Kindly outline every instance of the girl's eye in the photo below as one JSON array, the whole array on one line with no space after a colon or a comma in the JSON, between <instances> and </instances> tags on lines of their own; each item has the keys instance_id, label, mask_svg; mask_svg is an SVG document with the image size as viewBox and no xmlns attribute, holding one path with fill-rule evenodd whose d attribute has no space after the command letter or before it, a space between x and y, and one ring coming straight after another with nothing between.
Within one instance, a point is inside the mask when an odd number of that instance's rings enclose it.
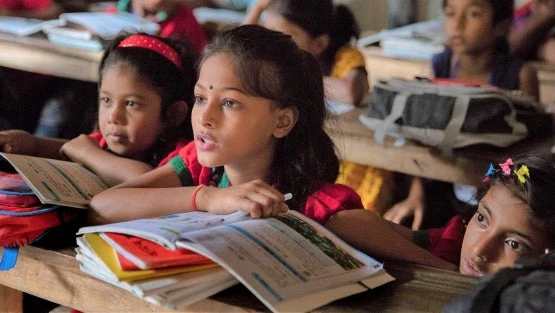
<instances>
[{"instance_id":1,"label":"girl's eye","mask_svg":"<svg viewBox=\"0 0 555 313\"><path fill-rule=\"evenodd\" d=\"M486 223L487 225L485 216L481 213L480 212L476 212L475 214L475 218L478 224L479 224L485 227Z\"/></svg>"},{"instance_id":2,"label":"girl's eye","mask_svg":"<svg viewBox=\"0 0 555 313\"><path fill-rule=\"evenodd\" d=\"M126 102L126 106L129 107L133 107L137 105L136 102L129 100L127 101Z\"/></svg>"},{"instance_id":3,"label":"girl's eye","mask_svg":"<svg viewBox=\"0 0 555 313\"><path fill-rule=\"evenodd\" d=\"M99 99L99 103L104 104L106 104L110 102L110 99L107 97L100 97Z\"/></svg>"},{"instance_id":4,"label":"girl's eye","mask_svg":"<svg viewBox=\"0 0 555 313\"><path fill-rule=\"evenodd\" d=\"M468 16L473 17L478 17L482 16L482 11L478 10L470 10L467 14Z\"/></svg>"},{"instance_id":5,"label":"girl's eye","mask_svg":"<svg viewBox=\"0 0 555 313\"><path fill-rule=\"evenodd\" d=\"M455 15L453 10L445 10L444 12L444 16L446 17L450 17L449 18L454 16Z\"/></svg>"},{"instance_id":6,"label":"girl's eye","mask_svg":"<svg viewBox=\"0 0 555 313\"><path fill-rule=\"evenodd\" d=\"M224 99L223 106L226 107L231 108L235 106L235 102L231 100L227 99L225 101Z\"/></svg>"},{"instance_id":7,"label":"girl's eye","mask_svg":"<svg viewBox=\"0 0 555 313\"><path fill-rule=\"evenodd\" d=\"M513 251L514 251L519 254L524 254L528 252L529 251L528 247L524 244L516 240L512 239L507 239L505 242L508 247Z\"/></svg>"},{"instance_id":8,"label":"girl's eye","mask_svg":"<svg viewBox=\"0 0 555 313\"><path fill-rule=\"evenodd\" d=\"M203 97L199 96L195 96L195 104L202 104L206 101L205 100Z\"/></svg>"}]
</instances>

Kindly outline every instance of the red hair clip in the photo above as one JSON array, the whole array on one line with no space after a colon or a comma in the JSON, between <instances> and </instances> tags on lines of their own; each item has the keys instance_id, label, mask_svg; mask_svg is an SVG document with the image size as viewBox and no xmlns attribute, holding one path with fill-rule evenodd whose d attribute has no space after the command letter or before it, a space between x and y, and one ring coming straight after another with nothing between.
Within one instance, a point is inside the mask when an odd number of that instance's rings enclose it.
<instances>
[{"instance_id":1,"label":"red hair clip","mask_svg":"<svg viewBox=\"0 0 555 313\"><path fill-rule=\"evenodd\" d=\"M148 49L157 53L161 55L167 59L179 68L182 68L181 62L176 51L171 47L162 41L154 37L149 36L145 35L131 35L123 40L119 43L118 47L138 47Z\"/></svg>"}]
</instances>

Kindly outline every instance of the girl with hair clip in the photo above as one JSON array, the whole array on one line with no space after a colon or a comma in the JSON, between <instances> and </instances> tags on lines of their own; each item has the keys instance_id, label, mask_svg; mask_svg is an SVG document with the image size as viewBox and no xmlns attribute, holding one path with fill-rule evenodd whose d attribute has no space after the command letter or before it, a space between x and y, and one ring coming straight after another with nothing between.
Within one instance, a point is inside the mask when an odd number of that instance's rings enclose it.
<instances>
[{"instance_id":1,"label":"girl with hair clip","mask_svg":"<svg viewBox=\"0 0 555 313\"><path fill-rule=\"evenodd\" d=\"M547 249L553 249L555 245L555 184L555 155L528 155L506 160L502 163L490 166L484 178L484 184L477 194L478 205L462 211L460 215L453 217L444 228L419 231L414 231L381 218L370 212L359 210L340 212L331 219L326 226L352 245L372 255L453 270L458 269L461 273L474 276L481 276L511 265L521 256L539 256Z\"/></svg>"},{"instance_id":2,"label":"girl with hair clip","mask_svg":"<svg viewBox=\"0 0 555 313\"><path fill-rule=\"evenodd\" d=\"M193 99L193 90L196 77L196 55L191 47L184 42L143 34L121 35L114 40L104 53L99 68L98 126L100 130L87 135L81 135L71 140L37 137L21 130L12 130L0 132L0 147L3 152L32 155L58 159L69 159L83 164L104 179L108 185L115 185L164 164L192 139L192 130L189 119L190 105Z\"/></svg>"},{"instance_id":3,"label":"girl with hair clip","mask_svg":"<svg viewBox=\"0 0 555 313\"><path fill-rule=\"evenodd\" d=\"M243 23L248 24L257 24L264 11L264 15L260 25L273 30L280 31L291 36L300 48L310 53L319 60L324 79L326 97L331 100L349 104L359 105L368 92L369 86L364 57L356 48L350 45L351 41L359 37L359 28L350 10L344 5L334 6L331 0L259 0L249 11Z\"/></svg>"},{"instance_id":4,"label":"girl with hair clip","mask_svg":"<svg viewBox=\"0 0 555 313\"><path fill-rule=\"evenodd\" d=\"M195 87L195 102L192 112L192 123L195 140L182 149L168 164L105 191L95 196L90 203L89 218L90 223L107 223L198 210L219 214L225 214L240 210L249 212L253 218L274 216L290 207L323 224L337 211L362 207L359 196L350 188L333 183L338 173L339 163L332 140L324 130L326 112L322 79L316 59L299 49L289 36L254 25L244 25L221 33L208 45L201 60L198 80ZM286 205L283 193L292 193L292 198Z\"/></svg>"}]
</instances>

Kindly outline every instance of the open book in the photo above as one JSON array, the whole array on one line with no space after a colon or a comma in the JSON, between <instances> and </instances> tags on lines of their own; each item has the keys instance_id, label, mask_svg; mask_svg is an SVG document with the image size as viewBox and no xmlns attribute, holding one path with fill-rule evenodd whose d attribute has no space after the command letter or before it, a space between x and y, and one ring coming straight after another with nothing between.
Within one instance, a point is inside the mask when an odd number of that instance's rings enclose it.
<instances>
[{"instance_id":1,"label":"open book","mask_svg":"<svg viewBox=\"0 0 555 313\"><path fill-rule=\"evenodd\" d=\"M0 153L0 166L3 168L11 167L17 171L37 196L42 203L47 204L54 204L78 208L86 208L93 196L102 191L108 188L107 184L98 176L79 163L31 156L5 153Z\"/></svg>"},{"instance_id":2,"label":"open book","mask_svg":"<svg viewBox=\"0 0 555 313\"><path fill-rule=\"evenodd\" d=\"M290 211L274 218L262 219L251 219L246 212L238 212L228 215L215 215L204 212L192 212L172 215L159 218L139 220L81 228L77 234L110 232L121 233L145 238L159 243L171 249L185 248L199 253L213 260L231 273L265 304L269 308L275 312L293 311L298 312L311 310L341 298L377 287L393 280L391 276L385 272L381 263L349 246L321 225L295 211Z\"/></svg>"}]
</instances>

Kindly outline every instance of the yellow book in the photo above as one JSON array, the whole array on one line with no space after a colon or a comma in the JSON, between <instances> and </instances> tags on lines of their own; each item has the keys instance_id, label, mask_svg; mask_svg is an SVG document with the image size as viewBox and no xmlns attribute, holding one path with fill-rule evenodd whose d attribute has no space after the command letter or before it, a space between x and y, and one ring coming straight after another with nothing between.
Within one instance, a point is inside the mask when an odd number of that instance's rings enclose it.
<instances>
[{"instance_id":1,"label":"yellow book","mask_svg":"<svg viewBox=\"0 0 555 313\"><path fill-rule=\"evenodd\" d=\"M83 235L84 242L86 246L83 245L83 241L78 241L78 243L84 253L88 256L80 260L83 266L90 268L101 266L110 271L118 281L127 281L127 282L175 274L202 270L217 267L217 264L213 264L193 266L173 267L169 268L145 270L137 270L125 271L120 268L114 248L108 244L105 240L101 238L99 234L92 233ZM102 262L104 266L101 264L88 264L86 263L94 262L98 263L98 261ZM96 258L92 255L90 253L94 254ZM90 251L83 251L88 249Z\"/></svg>"}]
</instances>

